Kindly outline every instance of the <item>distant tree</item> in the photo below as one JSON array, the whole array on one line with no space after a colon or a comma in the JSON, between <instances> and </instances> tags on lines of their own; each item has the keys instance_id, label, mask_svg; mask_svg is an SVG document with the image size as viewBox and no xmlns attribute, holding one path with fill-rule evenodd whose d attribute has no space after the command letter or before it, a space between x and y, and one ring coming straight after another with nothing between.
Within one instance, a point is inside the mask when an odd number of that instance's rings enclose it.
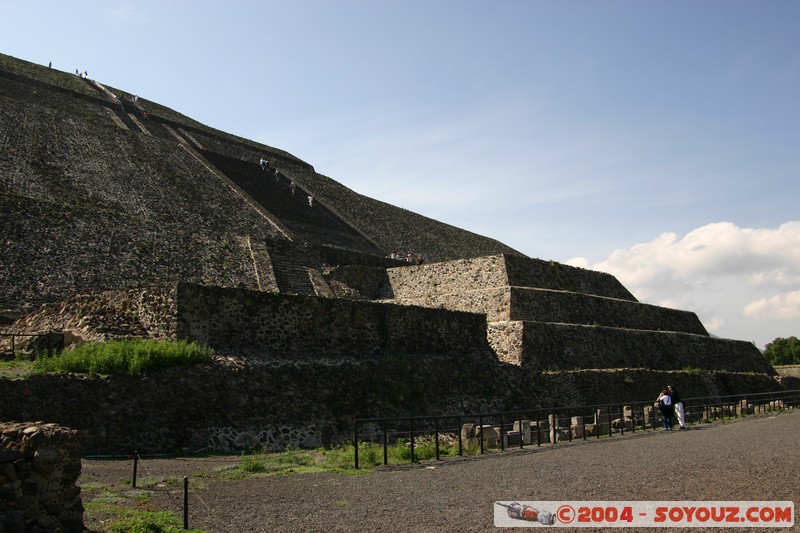
<instances>
[{"instance_id":1,"label":"distant tree","mask_svg":"<svg viewBox=\"0 0 800 533\"><path fill-rule=\"evenodd\" d=\"M765 346L764 355L772 366L781 365L800 364L800 340L793 336L788 338L777 338Z\"/></svg>"}]
</instances>

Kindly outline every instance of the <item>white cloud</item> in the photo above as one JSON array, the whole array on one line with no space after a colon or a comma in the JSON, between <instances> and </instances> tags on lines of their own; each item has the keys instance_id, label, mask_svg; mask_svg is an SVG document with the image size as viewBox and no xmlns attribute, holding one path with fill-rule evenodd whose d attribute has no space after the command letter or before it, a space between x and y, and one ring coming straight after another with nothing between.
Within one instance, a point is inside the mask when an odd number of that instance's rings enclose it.
<instances>
[{"instance_id":1,"label":"white cloud","mask_svg":"<svg viewBox=\"0 0 800 533\"><path fill-rule=\"evenodd\" d=\"M585 258L574 258L567 263L612 273L640 300L662 306L695 311L708 329L722 336L750 340L757 339L763 344L778 336L796 335L800 314L800 221L790 221L776 228L741 228L730 222L713 223L695 229L680 238L674 233L663 233L652 241L613 251L605 260L591 266Z\"/></svg>"},{"instance_id":2,"label":"white cloud","mask_svg":"<svg viewBox=\"0 0 800 533\"><path fill-rule=\"evenodd\" d=\"M746 305L743 311L746 316L758 319L795 319L800 318L800 290L796 290L787 293L779 294L766 298L761 298Z\"/></svg>"}]
</instances>

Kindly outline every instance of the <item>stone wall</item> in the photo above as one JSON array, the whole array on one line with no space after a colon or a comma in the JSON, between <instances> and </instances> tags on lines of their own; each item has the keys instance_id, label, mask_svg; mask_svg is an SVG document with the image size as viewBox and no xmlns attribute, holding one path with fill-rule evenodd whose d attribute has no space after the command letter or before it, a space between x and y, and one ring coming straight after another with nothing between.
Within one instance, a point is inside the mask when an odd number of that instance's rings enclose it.
<instances>
[{"instance_id":1,"label":"stone wall","mask_svg":"<svg viewBox=\"0 0 800 533\"><path fill-rule=\"evenodd\" d=\"M465 412L503 409L507 392L497 387L498 364L488 356L428 355L397 352L356 359L277 360L216 355L212 363L150 371L140 376L118 375L105 377L68 374L40 374L14 379L0 378L0 419L39 418L81 429L85 453L171 452L185 449L202 450L283 449L287 447L313 447L346 442L351 434L353 417L404 416L411 414Z\"/></svg>"},{"instance_id":2,"label":"stone wall","mask_svg":"<svg viewBox=\"0 0 800 533\"><path fill-rule=\"evenodd\" d=\"M80 435L78 431L52 424L0 422L0 531L7 532L40 531L60 531L79 532L83 530L83 508L80 496L80 487L76 485L81 469L81 448Z\"/></svg>"},{"instance_id":3,"label":"stone wall","mask_svg":"<svg viewBox=\"0 0 800 533\"><path fill-rule=\"evenodd\" d=\"M522 365L532 368L547 369L606 368L632 367L662 370L676 370L692 367L707 370L723 370L737 372L753 372L775 375L775 371L752 343L747 342L680 333L632 330L594 326L524 322Z\"/></svg>"},{"instance_id":4,"label":"stone wall","mask_svg":"<svg viewBox=\"0 0 800 533\"><path fill-rule=\"evenodd\" d=\"M778 374L782 376L787 376L800 378L800 365L780 365L774 367Z\"/></svg>"},{"instance_id":5,"label":"stone wall","mask_svg":"<svg viewBox=\"0 0 800 533\"><path fill-rule=\"evenodd\" d=\"M487 339L501 362L517 365L522 365L522 358L524 323L521 321L496 321L487 324Z\"/></svg>"},{"instance_id":6,"label":"stone wall","mask_svg":"<svg viewBox=\"0 0 800 533\"><path fill-rule=\"evenodd\" d=\"M51 331L65 332L64 342L68 345L79 341L90 342L129 337L176 338L177 324L177 283L159 287L86 293L70 297L58 303L46 304L36 311L21 318L14 323L13 329L14 333L35 333ZM18 347L23 347L27 341L23 338L17 340ZM6 348L10 340L0 337L0 341Z\"/></svg>"},{"instance_id":7,"label":"stone wall","mask_svg":"<svg viewBox=\"0 0 800 533\"><path fill-rule=\"evenodd\" d=\"M489 321L522 320L584 324L598 324L639 329L668 330L699 334L708 334L694 313L669 309L638 303L614 277L607 274L539 260L509 255L501 255L468 259L425 265L388 269L387 273L395 300L403 304L446 308L486 314Z\"/></svg>"},{"instance_id":8,"label":"stone wall","mask_svg":"<svg viewBox=\"0 0 800 533\"><path fill-rule=\"evenodd\" d=\"M64 331L66 345L79 341L102 341L115 338L140 337L192 340L219 349L254 354L262 358L281 359L309 358L313 359L362 358L389 352L398 352L434 355L447 354L492 354L486 340L486 324L484 316L470 313L351 300L285 295L242 289L212 287L183 283L158 287L89 293L72 297L56 304L49 304L18 320L11 329L14 333L35 333L49 331Z\"/></svg>"},{"instance_id":9,"label":"stone wall","mask_svg":"<svg viewBox=\"0 0 800 533\"><path fill-rule=\"evenodd\" d=\"M235 349L257 354L262 358L282 359L315 358L319 359L362 358L390 352L428 355L461 354L464 358L476 353L491 354L486 338L485 316L468 313L350 300L271 294L243 289L225 289L188 284L178 284L178 338L194 340L221 349Z\"/></svg>"},{"instance_id":10,"label":"stone wall","mask_svg":"<svg viewBox=\"0 0 800 533\"><path fill-rule=\"evenodd\" d=\"M509 285L514 286L561 290L633 301L637 301L632 294L613 276L607 273L570 266L555 262L512 255L504 256Z\"/></svg>"},{"instance_id":11,"label":"stone wall","mask_svg":"<svg viewBox=\"0 0 800 533\"><path fill-rule=\"evenodd\" d=\"M489 321L498 321L509 320L512 314L511 299L513 289L507 286L477 290L465 290L461 292L455 292L444 294L438 293L434 290L427 294L416 297L405 297L395 298L395 301L401 304L433 308L442 308L484 314Z\"/></svg>"},{"instance_id":12,"label":"stone wall","mask_svg":"<svg viewBox=\"0 0 800 533\"><path fill-rule=\"evenodd\" d=\"M511 320L517 320L602 326L643 330L670 331L703 335L709 335L695 313L613 298L601 297L579 293L514 287L511 293Z\"/></svg>"},{"instance_id":13,"label":"stone wall","mask_svg":"<svg viewBox=\"0 0 800 533\"><path fill-rule=\"evenodd\" d=\"M632 301L637 301L614 276L601 272L574 267L551 261L547 261L511 254L502 254L401 268L389 269L389 279L396 298L412 299L503 287L530 287L580 293Z\"/></svg>"},{"instance_id":14,"label":"stone wall","mask_svg":"<svg viewBox=\"0 0 800 533\"><path fill-rule=\"evenodd\" d=\"M653 399L667 383L675 384L685 397L780 390L780 384L764 374L664 371L641 369L615 369L545 372L494 363L486 358L464 359L460 357L397 354L336 362L246 360L219 356L210 364L156 370L140 376L94 376L46 374L14 379L0 378L0 420L33 417L80 429L83 453L156 453L197 450L277 449L334 445L351 439L354 418L492 412L519 409Z\"/></svg>"},{"instance_id":15,"label":"stone wall","mask_svg":"<svg viewBox=\"0 0 800 533\"><path fill-rule=\"evenodd\" d=\"M323 268L322 273L328 285L336 298L342 298L372 300L385 300L393 298L385 268L356 265L345 265L341 266Z\"/></svg>"}]
</instances>

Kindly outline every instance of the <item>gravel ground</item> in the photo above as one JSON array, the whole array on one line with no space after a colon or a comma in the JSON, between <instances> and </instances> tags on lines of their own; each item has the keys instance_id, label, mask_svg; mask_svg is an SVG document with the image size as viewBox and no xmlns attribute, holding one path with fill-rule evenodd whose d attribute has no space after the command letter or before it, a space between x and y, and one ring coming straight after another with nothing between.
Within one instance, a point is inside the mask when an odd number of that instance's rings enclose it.
<instances>
[{"instance_id":1,"label":"gravel ground","mask_svg":"<svg viewBox=\"0 0 800 533\"><path fill-rule=\"evenodd\" d=\"M700 426L684 431L638 433L609 439L593 440L466 458L448 459L421 465L384 468L360 475L320 474L257 477L241 480L204 478L202 473L219 467L220 458L144 460L145 471L181 480L186 474L199 483L190 493L190 527L215 532L237 532L359 531L384 532L493 531L494 501L593 500L717 500L800 501L800 412L792 411ZM131 478L131 461L85 460L81 483L116 483ZM158 509L169 509L182 517L182 485L154 493L151 501ZM87 523L94 531L102 531L102 524ZM704 528L719 533L724 528Z\"/></svg>"}]
</instances>

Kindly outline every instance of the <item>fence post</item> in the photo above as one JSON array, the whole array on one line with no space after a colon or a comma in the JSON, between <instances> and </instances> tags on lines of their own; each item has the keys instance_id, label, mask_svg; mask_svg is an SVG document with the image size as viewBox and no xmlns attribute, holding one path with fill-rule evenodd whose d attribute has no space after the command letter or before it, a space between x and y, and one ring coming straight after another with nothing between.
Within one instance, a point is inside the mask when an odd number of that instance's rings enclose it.
<instances>
[{"instance_id":1,"label":"fence post","mask_svg":"<svg viewBox=\"0 0 800 533\"><path fill-rule=\"evenodd\" d=\"M438 417L434 417L435 427L434 431L435 445L435 457L437 461L440 460L439 439L438 441L439 433L439 428Z\"/></svg>"},{"instance_id":2,"label":"fence post","mask_svg":"<svg viewBox=\"0 0 800 533\"><path fill-rule=\"evenodd\" d=\"M500 435L499 433L500 441L500 447L502 451L505 451L505 440L504 435L505 437L504 422L504 416L501 412L500 417Z\"/></svg>"},{"instance_id":3,"label":"fence post","mask_svg":"<svg viewBox=\"0 0 800 533\"><path fill-rule=\"evenodd\" d=\"M581 420L582 434L582 440L586 440L585 416L582 413L586 411L582 411L580 416Z\"/></svg>"},{"instance_id":4,"label":"fence post","mask_svg":"<svg viewBox=\"0 0 800 533\"><path fill-rule=\"evenodd\" d=\"M189 516L188 511L189 507L188 490L188 476L184 476L184 498L183 521L183 528L187 531L189 528Z\"/></svg>"},{"instance_id":5,"label":"fence post","mask_svg":"<svg viewBox=\"0 0 800 533\"><path fill-rule=\"evenodd\" d=\"M567 414L566 418L568 422L568 441L571 442L573 441L572 420L572 412L567 410Z\"/></svg>"},{"instance_id":6,"label":"fence post","mask_svg":"<svg viewBox=\"0 0 800 533\"><path fill-rule=\"evenodd\" d=\"M388 440L386 424L385 418L382 422L383 442L383 456L384 466L388 465Z\"/></svg>"},{"instance_id":7,"label":"fence post","mask_svg":"<svg viewBox=\"0 0 800 533\"><path fill-rule=\"evenodd\" d=\"M483 425L483 416L479 415L480 440L480 454L484 454L484 443L483 436L484 438Z\"/></svg>"},{"instance_id":8,"label":"fence post","mask_svg":"<svg viewBox=\"0 0 800 533\"><path fill-rule=\"evenodd\" d=\"M596 429L595 434L596 432L596 437L599 439L601 435L601 418L600 409L596 407L595 406L594 413L594 417Z\"/></svg>"},{"instance_id":9,"label":"fence post","mask_svg":"<svg viewBox=\"0 0 800 533\"><path fill-rule=\"evenodd\" d=\"M461 415L460 417L460 414L457 418L458 430L458 440L459 452L459 456L463 456L462 428L463 428Z\"/></svg>"},{"instance_id":10,"label":"fence post","mask_svg":"<svg viewBox=\"0 0 800 533\"><path fill-rule=\"evenodd\" d=\"M136 488L137 481L138 459L138 451L135 451L134 454L132 482L132 488Z\"/></svg>"},{"instance_id":11,"label":"fence post","mask_svg":"<svg viewBox=\"0 0 800 533\"><path fill-rule=\"evenodd\" d=\"M354 450L354 468L359 469L358 445L359 438L358 437L358 423L356 419L354 422L354 436L353 440Z\"/></svg>"},{"instance_id":12,"label":"fence post","mask_svg":"<svg viewBox=\"0 0 800 533\"><path fill-rule=\"evenodd\" d=\"M411 463L415 463L415 456L414 451L415 447L414 436L414 420L412 417L410 420L410 451Z\"/></svg>"},{"instance_id":13,"label":"fence post","mask_svg":"<svg viewBox=\"0 0 800 533\"><path fill-rule=\"evenodd\" d=\"M541 447L541 421L539 415L542 413L537 413L536 427L537 439L537 447Z\"/></svg>"},{"instance_id":14,"label":"fence post","mask_svg":"<svg viewBox=\"0 0 800 533\"><path fill-rule=\"evenodd\" d=\"M520 444L520 448L521 450L524 446L524 436L525 432L523 426L523 414L519 412L519 422ZM528 425L528 432L530 428Z\"/></svg>"}]
</instances>

